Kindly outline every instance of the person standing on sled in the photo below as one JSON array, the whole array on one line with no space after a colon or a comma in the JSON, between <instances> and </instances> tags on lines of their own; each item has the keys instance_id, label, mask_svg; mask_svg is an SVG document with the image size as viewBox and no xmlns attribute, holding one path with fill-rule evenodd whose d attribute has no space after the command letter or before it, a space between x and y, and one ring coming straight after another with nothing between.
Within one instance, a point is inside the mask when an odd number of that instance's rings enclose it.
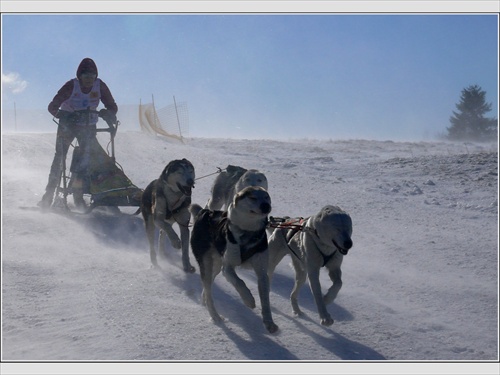
<instances>
[{"instance_id":1,"label":"person standing on sled","mask_svg":"<svg viewBox=\"0 0 500 375\"><path fill-rule=\"evenodd\" d=\"M71 143L76 138L84 156L81 162L76 166L75 174L79 177L72 185L72 190L75 206L80 209L85 209L86 205L83 196L82 181L86 176L89 165L90 151L89 147L96 136L96 125L99 116L107 121L116 122L117 105L108 87L98 76L98 71L95 62L89 58L84 58L77 68L76 77L66 82L60 89L49 104L47 109L54 117L59 119L56 142L56 149L44 195L38 205L43 209L47 209L51 207L55 191L60 182L62 171L62 162L66 157ZM95 111L101 101L106 108L100 110L99 114L93 113L82 115L78 111L89 109Z\"/></svg>"}]
</instances>

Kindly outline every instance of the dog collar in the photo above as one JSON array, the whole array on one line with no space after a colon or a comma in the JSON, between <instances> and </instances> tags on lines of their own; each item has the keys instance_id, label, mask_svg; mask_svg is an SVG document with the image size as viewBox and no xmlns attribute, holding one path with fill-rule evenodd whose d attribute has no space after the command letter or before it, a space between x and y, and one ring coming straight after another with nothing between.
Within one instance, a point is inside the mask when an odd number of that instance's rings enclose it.
<instances>
[{"instance_id":1,"label":"dog collar","mask_svg":"<svg viewBox=\"0 0 500 375\"><path fill-rule=\"evenodd\" d=\"M168 206L168 203L167 206L166 219L170 219L170 218L178 213L182 210L186 208L191 204L191 200L189 196L187 200L186 198L181 204L181 205L173 210L170 210Z\"/></svg>"},{"instance_id":2,"label":"dog collar","mask_svg":"<svg viewBox=\"0 0 500 375\"><path fill-rule=\"evenodd\" d=\"M266 232L264 226L264 230L257 232L241 231L244 233L239 237L240 243L240 252L241 262L243 263L257 253L265 251L268 247L267 237ZM228 225L227 232L227 237L230 242L234 244L238 244L238 243L234 235Z\"/></svg>"},{"instance_id":3,"label":"dog collar","mask_svg":"<svg viewBox=\"0 0 500 375\"><path fill-rule=\"evenodd\" d=\"M336 248L336 249L332 254L328 255L324 254L318 246L318 250L323 258L323 263L322 267L326 266L326 265L333 257L337 251L339 251L340 248L337 243L333 240L333 243ZM323 242L319 236L316 229L308 228L311 232L313 232L315 236L319 239L319 241Z\"/></svg>"}]
</instances>

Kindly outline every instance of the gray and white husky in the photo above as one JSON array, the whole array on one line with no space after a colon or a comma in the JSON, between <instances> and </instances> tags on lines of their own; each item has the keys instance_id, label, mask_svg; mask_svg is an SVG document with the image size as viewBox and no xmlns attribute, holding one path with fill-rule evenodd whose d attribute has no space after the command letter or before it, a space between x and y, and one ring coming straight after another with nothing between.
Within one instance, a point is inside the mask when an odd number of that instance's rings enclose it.
<instances>
[{"instance_id":1,"label":"gray and white husky","mask_svg":"<svg viewBox=\"0 0 500 375\"><path fill-rule=\"evenodd\" d=\"M326 305L334 301L342 286L342 278L341 265L344 257L353 245L352 238L352 220L348 213L336 206L327 205L313 216L303 219L289 219L288 222L299 223L304 227L298 230L296 226L286 227L286 220L282 227L274 229L269 238L269 273L270 280L276 267L286 254L290 254L295 271L295 283L290 298L293 311L296 315L302 314L298 304L298 296L300 289L308 277L310 287L319 313L321 324L328 326L334 322L327 310ZM322 266L328 270L332 285L323 297L319 277Z\"/></svg>"},{"instance_id":2,"label":"gray and white husky","mask_svg":"<svg viewBox=\"0 0 500 375\"><path fill-rule=\"evenodd\" d=\"M255 299L243 280L236 274L236 268L240 266L253 268L257 276L258 287L262 310L263 321L267 330L272 333L278 330L278 326L273 322L269 298L268 259L268 245L266 229L268 222L268 216L271 211L271 200L269 195L263 187L246 187L235 195L227 211L205 209L195 204L191 206L191 212L194 217L191 240L191 248L200 268L200 275L203 286L202 301L206 306L213 321L218 323L223 320L216 310L212 296L212 285L216 277L221 271L225 277L237 290L245 305L252 309L256 307Z\"/></svg>"},{"instance_id":3,"label":"gray and white husky","mask_svg":"<svg viewBox=\"0 0 500 375\"><path fill-rule=\"evenodd\" d=\"M268 190L268 182L265 174L256 169L246 169L238 166L228 165L224 171L217 175L211 190L211 197L207 203L206 208L213 210L227 209L232 201L235 194L247 187L252 186L260 186L267 190Z\"/></svg>"}]
</instances>

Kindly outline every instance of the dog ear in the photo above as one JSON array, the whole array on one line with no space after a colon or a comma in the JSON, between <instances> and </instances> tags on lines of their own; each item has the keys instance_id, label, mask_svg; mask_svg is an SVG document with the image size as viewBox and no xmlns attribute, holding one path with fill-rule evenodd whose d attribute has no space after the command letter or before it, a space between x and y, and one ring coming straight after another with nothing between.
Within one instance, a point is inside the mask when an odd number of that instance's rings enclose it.
<instances>
[{"instance_id":1,"label":"dog ear","mask_svg":"<svg viewBox=\"0 0 500 375\"><path fill-rule=\"evenodd\" d=\"M167 173L168 169L169 168L165 167L160 176L159 180L162 181L166 182Z\"/></svg>"},{"instance_id":2,"label":"dog ear","mask_svg":"<svg viewBox=\"0 0 500 375\"><path fill-rule=\"evenodd\" d=\"M240 200L241 196L241 192L239 192L235 194L233 198L233 206L236 206L237 202Z\"/></svg>"},{"instance_id":3,"label":"dog ear","mask_svg":"<svg viewBox=\"0 0 500 375\"><path fill-rule=\"evenodd\" d=\"M165 179L168 174L168 165L167 165L162 172L160 178L161 180L165 180Z\"/></svg>"},{"instance_id":4,"label":"dog ear","mask_svg":"<svg viewBox=\"0 0 500 375\"><path fill-rule=\"evenodd\" d=\"M240 199L242 199L243 196L247 194L248 190L248 188L246 188L242 190L234 195L233 200L233 205L236 205Z\"/></svg>"},{"instance_id":5,"label":"dog ear","mask_svg":"<svg viewBox=\"0 0 500 375\"><path fill-rule=\"evenodd\" d=\"M180 164L184 166L190 167L194 169L194 165L189 160L185 158L184 158L180 160L178 160L179 164Z\"/></svg>"},{"instance_id":6,"label":"dog ear","mask_svg":"<svg viewBox=\"0 0 500 375\"><path fill-rule=\"evenodd\" d=\"M169 170L171 168L175 161L170 161L165 167L161 174L160 178L162 181L166 181L166 177L168 176Z\"/></svg>"}]
</instances>

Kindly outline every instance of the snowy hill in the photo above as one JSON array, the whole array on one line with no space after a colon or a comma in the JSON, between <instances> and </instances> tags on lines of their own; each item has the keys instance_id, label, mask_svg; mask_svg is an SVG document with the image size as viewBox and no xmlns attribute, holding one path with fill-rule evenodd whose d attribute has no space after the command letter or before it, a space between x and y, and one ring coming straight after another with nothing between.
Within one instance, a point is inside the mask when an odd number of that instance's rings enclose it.
<instances>
[{"instance_id":1,"label":"snowy hill","mask_svg":"<svg viewBox=\"0 0 500 375\"><path fill-rule=\"evenodd\" d=\"M126 130L116 137L116 158L129 178L141 188L157 177L170 160L186 157L195 165L197 178L192 201L205 205L217 170L230 164L262 170L268 178L274 216L310 216L326 204L339 205L353 216L353 247L343 262L343 287L336 301L328 307L335 321L332 327L321 327L310 289L305 285L298 300L306 317L297 318L292 314L289 299L294 277L289 256L279 265L271 287L272 311L280 332L271 336L261 323L259 301L255 311L247 308L221 274L216 280L215 302L226 321L221 327L213 324L200 300L201 286L199 275L183 273L179 251L167 248L167 259L160 259L163 272L151 269L141 215L129 216L133 208L122 208L123 216L115 217L94 213L85 218L72 220L60 215L18 209L22 206L35 206L43 194L53 153L55 133L9 133L2 136L2 360L6 361L393 361L498 361L498 153L496 144L421 142L302 140L281 141L189 138L184 145ZM250 271L239 270L256 296L256 279ZM322 273L323 286L327 285L328 274Z\"/></svg>"}]
</instances>

